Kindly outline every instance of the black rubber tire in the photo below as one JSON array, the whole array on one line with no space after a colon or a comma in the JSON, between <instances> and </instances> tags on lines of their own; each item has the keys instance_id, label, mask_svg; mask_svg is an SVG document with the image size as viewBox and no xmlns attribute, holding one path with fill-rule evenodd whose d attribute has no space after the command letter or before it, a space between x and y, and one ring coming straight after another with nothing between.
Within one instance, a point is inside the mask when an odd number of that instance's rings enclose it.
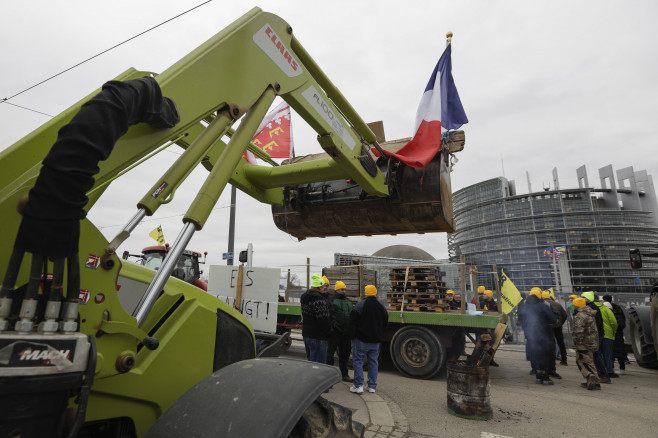
<instances>
[{"instance_id":1,"label":"black rubber tire","mask_svg":"<svg viewBox=\"0 0 658 438\"><path fill-rule=\"evenodd\" d=\"M650 320L652 332L653 341L654 345L654 351L658 352L658 295L654 294L652 296L650 308Z\"/></svg>"},{"instance_id":2,"label":"black rubber tire","mask_svg":"<svg viewBox=\"0 0 658 438\"><path fill-rule=\"evenodd\" d=\"M325 437L348 438L359 438L364 436L365 427L362 424L352 420L352 410L331 402L320 396L315 402L308 407L289 435L288 438L314 438Z\"/></svg>"},{"instance_id":3,"label":"black rubber tire","mask_svg":"<svg viewBox=\"0 0 658 438\"><path fill-rule=\"evenodd\" d=\"M655 349L651 332L650 307L641 306L643 307L633 307L628 310L630 328L631 344L636 361L640 366L650 368L658 368L658 357Z\"/></svg>"},{"instance_id":4,"label":"black rubber tire","mask_svg":"<svg viewBox=\"0 0 658 438\"><path fill-rule=\"evenodd\" d=\"M397 331L390 342L390 354L396 368L403 374L410 377L420 379L429 379L435 376L441 369L444 366L446 355L445 347L437 335L427 328L422 326L406 326Z\"/></svg>"}]
</instances>

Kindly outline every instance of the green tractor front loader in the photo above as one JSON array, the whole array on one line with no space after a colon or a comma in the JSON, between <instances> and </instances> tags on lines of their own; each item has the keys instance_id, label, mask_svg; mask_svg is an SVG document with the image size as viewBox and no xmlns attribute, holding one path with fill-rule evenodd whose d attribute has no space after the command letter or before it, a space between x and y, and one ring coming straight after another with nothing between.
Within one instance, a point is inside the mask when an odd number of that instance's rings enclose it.
<instances>
[{"instance_id":1,"label":"green tractor front loader","mask_svg":"<svg viewBox=\"0 0 658 438\"><path fill-rule=\"evenodd\" d=\"M130 68L0 154L0 219L2 230L0 319L0 436L81 437L204 436L214 430L217 436L306 436L322 422L329 434L359 436L364 430L352 422L345 410L319 397L325 389L341 380L340 372L333 367L275 358L256 358L254 330L240 312L200 289L171 276L177 262L195 232L201 229L228 183L272 207L276 222L291 213L288 232L300 238L322 235L323 225L304 211L312 203L331 210L342 202L354 206L359 226L326 225L326 235L344 235L442 231L453 230L446 148L442 148L426 171L412 172L384 157L375 160L369 149L380 147L370 129L295 38L290 27L283 19L255 8L159 75ZM140 222L170 200L183 180L200 164L210 173L183 218L183 227L158 271L121 260L115 252ZM110 183L172 141L185 150L180 157L145 193L124 228L109 242L86 217ZM250 142L276 96L283 98L315 130L326 157L271 167L253 165L242 159L246 149L271 162L266 154ZM359 196L333 196L329 189L318 199L312 189L349 179ZM390 205L401 214L385 223L371 223L368 204L380 210ZM317 420L319 413L336 421Z\"/></svg>"}]
</instances>

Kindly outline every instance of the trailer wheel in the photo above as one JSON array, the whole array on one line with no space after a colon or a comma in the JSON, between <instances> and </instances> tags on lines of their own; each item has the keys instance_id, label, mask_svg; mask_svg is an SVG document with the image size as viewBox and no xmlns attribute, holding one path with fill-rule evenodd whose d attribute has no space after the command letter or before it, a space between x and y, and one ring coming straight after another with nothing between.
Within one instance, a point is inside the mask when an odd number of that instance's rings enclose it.
<instances>
[{"instance_id":1,"label":"trailer wheel","mask_svg":"<svg viewBox=\"0 0 658 438\"><path fill-rule=\"evenodd\" d=\"M630 326L631 344L633 352L638 364L643 367L654 368L658 367L658 359L654 345L651 331L650 320L650 307L632 307L628 311Z\"/></svg>"},{"instance_id":2,"label":"trailer wheel","mask_svg":"<svg viewBox=\"0 0 658 438\"><path fill-rule=\"evenodd\" d=\"M321 397L319 397L315 402L308 407L294 428L288 436L290 438L303 438L326 437L346 438L363 437L364 433L364 426L357 422L352 421L352 413L350 409L331 402Z\"/></svg>"},{"instance_id":3,"label":"trailer wheel","mask_svg":"<svg viewBox=\"0 0 658 438\"><path fill-rule=\"evenodd\" d=\"M440 370L444 364L446 354L445 347L437 336L430 330L421 326L410 326L402 328L396 332L391 341L390 346L390 353L394 364L401 373L410 377L421 379L429 379L435 376Z\"/></svg>"}]
</instances>

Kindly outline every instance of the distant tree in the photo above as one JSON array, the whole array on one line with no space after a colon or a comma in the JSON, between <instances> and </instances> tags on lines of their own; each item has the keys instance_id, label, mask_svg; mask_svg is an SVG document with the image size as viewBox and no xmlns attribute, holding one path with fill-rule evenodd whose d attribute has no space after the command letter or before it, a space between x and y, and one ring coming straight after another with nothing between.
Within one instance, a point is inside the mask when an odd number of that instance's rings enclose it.
<instances>
[{"instance_id":1,"label":"distant tree","mask_svg":"<svg viewBox=\"0 0 658 438\"><path fill-rule=\"evenodd\" d=\"M291 285L296 286L302 286L302 280L299 275L295 274L296 273L291 273L290 277L290 281ZM279 290L284 290L286 289L287 277L287 272L283 275L281 275L280 279L280 283Z\"/></svg>"}]
</instances>

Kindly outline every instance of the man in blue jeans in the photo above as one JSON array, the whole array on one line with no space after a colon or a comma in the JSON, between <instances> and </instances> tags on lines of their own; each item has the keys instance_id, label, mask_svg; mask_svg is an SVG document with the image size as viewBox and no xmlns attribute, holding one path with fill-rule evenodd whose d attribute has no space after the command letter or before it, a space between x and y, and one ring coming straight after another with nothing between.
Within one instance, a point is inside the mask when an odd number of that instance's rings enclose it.
<instances>
[{"instance_id":1,"label":"man in blue jeans","mask_svg":"<svg viewBox=\"0 0 658 438\"><path fill-rule=\"evenodd\" d=\"M373 285L366 285L365 290L365 299L356 304L350 315L350 327L354 334L353 356L354 382L350 388L351 392L359 394L364 392L363 384L364 380L363 368L364 356L368 357L368 392L376 393L378 367L379 345L384 339L388 318L388 313L386 309L377 299L377 288Z\"/></svg>"},{"instance_id":2,"label":"man in blue jeans","mask_svg":"<svg viewBox=\"0 0 658 438\"><path fill-rule=\"evenodd\" d=\"M311 288L304 293L300 298L302 318L302 334L306 352L307 360L326 364L328 342L331 332L331 320L330 311L325 296L321 290L324 284L322 277L318 274L312 275Z\"/></svg>"}]
</instances>

